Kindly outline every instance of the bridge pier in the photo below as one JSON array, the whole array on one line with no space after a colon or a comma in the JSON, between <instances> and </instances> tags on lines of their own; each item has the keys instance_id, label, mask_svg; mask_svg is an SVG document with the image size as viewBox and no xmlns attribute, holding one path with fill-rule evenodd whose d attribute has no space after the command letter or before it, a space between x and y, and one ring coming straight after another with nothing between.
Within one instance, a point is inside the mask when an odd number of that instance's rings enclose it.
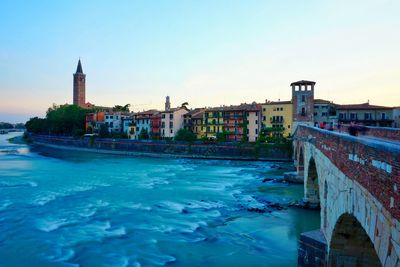
<instances>
[{"instance_id":1,"label":"bridge pier","mask_svg":"<svg viewBox=\"0 0 400 267\"><path fill-rule=\"evenodd\" d=\"M318 229L318 230L309 231L301 234L299 242L298 257L298 267L323 267L327 266L327 243L324 235L322 231Z\"/></svg>"}]
</instances>

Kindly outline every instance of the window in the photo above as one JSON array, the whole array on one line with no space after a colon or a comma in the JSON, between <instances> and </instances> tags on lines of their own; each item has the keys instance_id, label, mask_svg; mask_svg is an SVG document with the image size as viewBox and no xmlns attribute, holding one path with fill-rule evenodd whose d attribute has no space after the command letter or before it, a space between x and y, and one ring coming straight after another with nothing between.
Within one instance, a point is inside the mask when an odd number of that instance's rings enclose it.
<instances>
[{"instance_id":1,"label":"window","mask_svg":"<svg viewBox=\"0 0 400 267\"><path fill-rule=\"evenodd\" d=\"M173 128L173 122L171 120L169 123L169 127L172 128Z\"/></svg>"},{"instance_id":2,"label":"window","mask_svg":"<svg viewBox=\"0 0 400 267\"><path fill-rule=\"evenodd\" d=\"M372 116L371 117L371 113L365 113L364 116L364 120L371 120Z\"/></svg>"},{"instance_id":3,"label":"window","mask_svg":"<svg viewBox=\"0 0 400 267\"><path fill-rule=\"evenodd\" d=\"M342 120L346 120L346 113L339 113L339 119Z\"/></svg>"},{"instance_id":4,"label":"window","mask_svg":"<svg viewBox=\"0 0 400 267\"><path fill-rule=\"evenodd\" d=\"M113 122L110 122L110 127L113 128Z\"/></svg>"},{"instance_id":5,"label":"window","mask_svg":"<svg viewBox=\"0 0 400 267\"><path fill-rule=\"evenodd\" d=\"M288 129L290 129L290 125L288 125Z\"/></svg>"},{"instance_id":6,"label":"window","mask_svg":"<svg viewBox=\"0 0 400 267\"><path fill-rule=\"evenodd\" d=\"M387 113L382 112L381 115L381 120L386 120L387 119L386 114Z\"/></svg>"},{"instance_id":7,"label":"window","mask_svg":"<svg viewBox=\"0 0 400 267\"><path fill-rule=\"evenodd\" d=\"M170 133L173 134L173 129L172 130L171 128Z\"/></svg>"},{"instance_id":8,"label":"window","mask_svg":"<svg viewBox=\"0 0 400 267\"><path fill-rule=\"evenodd\" d=\"M263 108L263 112L267 111L265 110L267 109Z\"/></svg>"},{"instance_id":9,"label":"window","mask_svg":"<svg viewBox=\"0 0 400 267\"><path fill-rule=\"evenodd\" d=\"M314 112L314 116L317 116L319 114L316 112Z\"/></svg>"},{"instance_id":10,"label":"window","mask_svg":"<svg viewBox=\"0 0 400 267\"><path fill-rule=\"evenodd\" d=\"M164 120L161 124L161 128L165 128L165 123Z\"/></svg>"},{"instance_id":11,"label":"window","mask_svg":"<svg viewBox=\"0 0 400 267\"><path fill-rule=\"evenodd\" d=\"M173 119L173 114L171 113L169 117L171 118L169 119Z\"/></svg>"},{"instance_id":12,"label":"window","mask_svg":"<svg viewBox=\"0 0 400 267\"><path fill-rule=\"evenodd\" d=\"M305 95L302 95L301 98L301 102L305 102Z\"/></svg>"},{"instance_id":13,"label":"window","mask_svg":"<svg viewBox=\"0 0 400 267\"><path fill-rule=\"evenodd\" d=\"M165 114L162 114L162 118L165 118Z\"/></svg>"},{"instance_id":14,"label":"window","mask_svg":"<svg viewBox=\"0 0 400 267\"><path fill-rule=\"evenodd\" d=\"M258 129L255 129L255 134L258 134Z\"/></svg>"},{"instance_id":15,"label":"window","mask_svg":"<svg viewBox=\"0 0 400 267\"><path fill-rule=\"evenodd\" d=\"M353 120L357 120L357 113L350 113L350 119Z\"/></svg>"},{"instance_id":16,"label":"window","mask_svg":"<svg viewBox=\"0 0 400 267\"><path fill-rule=\"evenodd\" d=\"M305 109L303 106L301 109L301 115L304 116L305 116Z\"/></svg>"},{"instance_id":17,"label":"window","mask_svg":"<svg viewBox=\"0 0 400 267\"><path fill-rule=\"evenodd\" d=\"M258 120L255 120L255 124L258 124Z\"/></svg>"},{"instance_id":18,"label":"window","mask_svg":"<svg viewBox=\"0 0 400 267\"><path fill-rule=\"evenodd\" d=\"M327 112L322 112L321 116L322 115L323 116L327 116Z\"/></svg>"},{"instance_id":19,"label":"window","mask_svg":"<svg viewBox=\"0 0 400 267\"><path fill-rule=\"evenodd\" d=\"M110 119L113 119L113 116L110 116Z\"/></svg>"},{"instance_id":20,"label":"window","mask_svg":"<svg viewBox=\"0 0 400 267\"><path fill-rule=\"evenodd\" d=\"M263 116L263 121L266 121L266 116Z\"/></svg>"}]
</instances>

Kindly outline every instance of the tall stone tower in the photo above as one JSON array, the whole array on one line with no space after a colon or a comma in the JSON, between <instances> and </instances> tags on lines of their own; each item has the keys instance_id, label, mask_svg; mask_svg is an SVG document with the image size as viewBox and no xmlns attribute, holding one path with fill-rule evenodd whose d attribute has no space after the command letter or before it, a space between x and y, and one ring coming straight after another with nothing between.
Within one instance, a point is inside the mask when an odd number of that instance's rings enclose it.
<instances>
[{"instance_id":1,"label":"tall stone tower","mask_svg":"<svg viewBox=\"0 0 400 267\"><path fill-rule=\"evenodd\" d=\"M83 72L81 63L80 59L79 59L76 72L73 76L73 104L79 106L84 107L86 102L85 99L85 88L86 76Z\"/></svg>"},{"instance_id":2,"label":"tall stone tower","mask_svg":"<svg viewBox=\"0 0 400 267\"><path fill-rule=\"evenodd\" d=\"M303 124L311 126L315 125L314 124L314 91L315 81L310 81L303 80L291 83L292 91L293 115L293 119L292 134L299 124Z\"/></svg>"},{"instance_id":3,"label":"tall stone tower","mask_svg":"<svg viewBox=\"0 0 400 267\"><path fill-rule=\"evenodd\" d=\"M170 97L168 96L166 96L165 109L165 111L169 111L170 109Z\"/></svg>"}]
</instances>

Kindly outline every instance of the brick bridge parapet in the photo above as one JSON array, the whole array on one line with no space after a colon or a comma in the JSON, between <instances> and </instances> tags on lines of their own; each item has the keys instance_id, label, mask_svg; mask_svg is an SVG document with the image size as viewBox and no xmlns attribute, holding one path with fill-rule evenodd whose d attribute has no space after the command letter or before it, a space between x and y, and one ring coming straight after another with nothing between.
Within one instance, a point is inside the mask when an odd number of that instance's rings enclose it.
<instances>
[{"instance_id":1,"label":"brick bridge parapet","mask_svg":"<svg viewBox=\"0 0 400 267\"><path fill-rule=\"evenodd\" d=\"M351 136L345 133L335 132L299 124L293 136L294 160L300 175L304 175L305 187L305 201L317 201L321 208L321 231L326 240L326 249L325 264L332 266L390 266L400 266L400 142L395 141L400 134L400 130L384 129L373 129L368 133L375 138L360 136ZM307 249L303 250L301 237L299 252L299 266L321 266L320 255L317 260L303 260L308 257ZM313 234L304 237L303 240L309 240ZM389 141L379 138L381 133ZM361 244L367 244L366 240L370 240L371 246ZM350 229L358 225L360 229ZM315 180L317 184L313 185L311 180ZM376 260L374 265L374 256Z\"/></svg>"}]
</instances>

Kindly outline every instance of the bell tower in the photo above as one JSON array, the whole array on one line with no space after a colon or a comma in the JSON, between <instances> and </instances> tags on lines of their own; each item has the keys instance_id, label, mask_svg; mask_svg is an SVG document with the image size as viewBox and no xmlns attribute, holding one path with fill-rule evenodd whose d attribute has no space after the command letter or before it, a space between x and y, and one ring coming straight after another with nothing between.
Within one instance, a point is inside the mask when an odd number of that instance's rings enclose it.
<instances>
[{"instance_id":1,"label":"bell tower","mask_svg":"<svg viewBox=\"0 0 400 267\"><path fill-rule=\"evenodd\" d=\"M86 76L83 72L81 62L79 58L76 73L73 74L73 104L82 107L84 107L86 102L85 97L85 90Z\"/></svg>"},{"instance_id":2,"label":"bell tower","mask_svg":"<svg viewBox=\"0 0 400 267\"><path fill-rule=\"evenodd\" d=\"M293 119L292 134L299 124L303 124L311 126L315 125L314 124L314 87L316 83L312 81L301 80L296 82L291 83L292 91L293 115Z\"/></svg>"}]
</instances>

